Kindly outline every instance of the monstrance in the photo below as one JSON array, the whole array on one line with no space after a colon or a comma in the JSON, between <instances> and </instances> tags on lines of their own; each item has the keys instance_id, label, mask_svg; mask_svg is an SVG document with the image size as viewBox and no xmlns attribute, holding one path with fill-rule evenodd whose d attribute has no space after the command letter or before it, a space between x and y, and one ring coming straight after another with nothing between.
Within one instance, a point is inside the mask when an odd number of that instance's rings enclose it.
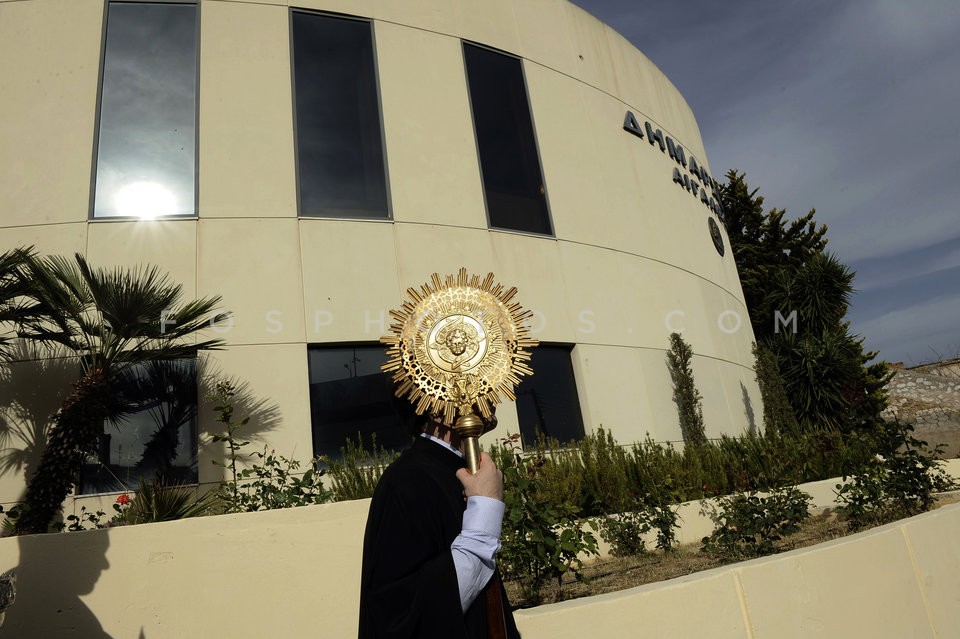
<instances>
[{"instance_id":1,"label":"monstrance","mask_svg":"<svg viewBox=\"0 0 960 639\"><path fill-rule=\"evenodd\" d=\"M470 472L475 473L479 462L478 438L484 431L484 420L492 417L493 407L502 401L515 399L514 389L521 377L534 374L528 364L531 356L529 349L538 343L530 337L527 322L533 315L513 300L517 292L515 286L508 289L495 282L491 272L481 281L478 275L468 276L465 268L461 268L456 276L448 275L443 279L436 273L418 290L410 287L400 309L389 311L393 320L388 334L380 339L387 347L388 360L381 369L392 374L398 397L405 397L412 402L417 413L439 415L445 424L451 424L463 442L463 450Z\"/></svg>"}]
</instances>

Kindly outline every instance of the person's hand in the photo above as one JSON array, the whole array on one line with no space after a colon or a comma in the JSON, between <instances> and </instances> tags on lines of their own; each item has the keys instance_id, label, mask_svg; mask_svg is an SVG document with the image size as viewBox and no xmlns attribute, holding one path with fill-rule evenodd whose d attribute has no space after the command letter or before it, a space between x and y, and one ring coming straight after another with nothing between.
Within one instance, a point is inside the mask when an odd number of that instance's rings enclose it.
<instances>
[{"instance_id":1,"label":"person's hand","mask_svg":"<svg viewBox=\"0 0 960 639\"><path fill-rule=\"evenodd\" d=\"M471 474L467 468L462 468L457 471L456 475L464 487L464 493L466 497L477 496L489 497L502 501L504 497L503 478L502 472L497 468L490 456L485 452L481 452L477 474Z\"/></svg>"}]
</instances>

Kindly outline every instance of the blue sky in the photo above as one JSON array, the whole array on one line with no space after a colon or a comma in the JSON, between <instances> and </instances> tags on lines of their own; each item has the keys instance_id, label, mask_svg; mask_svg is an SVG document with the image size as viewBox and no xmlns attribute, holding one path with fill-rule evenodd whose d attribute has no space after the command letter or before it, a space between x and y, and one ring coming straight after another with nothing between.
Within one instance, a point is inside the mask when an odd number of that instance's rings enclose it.
<instances>
[{"instance_id":1,"label":"blue sky","mask_svg":"<svg viewBox=\"0 0 960 639\"><path fill-rule=\"evenodd\" d=\"M767 207L785 208L794 217L816 208L816 220L828 225L829 248L857 272L855 297L849 315L854 330L883 359L913 364L960 355L960 4L955 0L808 0L796 1L738 0L734 2L649 0L572 0L623 35L652 60L680 90L697 117L712 173L718 176L732 168L746 172L749 185L759 188Z\"/></svg>"}]
</instances>

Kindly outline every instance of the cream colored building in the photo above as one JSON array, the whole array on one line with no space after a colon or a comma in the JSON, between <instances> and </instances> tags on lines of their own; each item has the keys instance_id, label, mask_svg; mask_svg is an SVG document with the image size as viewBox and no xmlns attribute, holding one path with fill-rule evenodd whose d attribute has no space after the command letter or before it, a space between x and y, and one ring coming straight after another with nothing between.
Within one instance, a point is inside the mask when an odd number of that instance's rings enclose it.
<instances>
[{"instance_id":1,"label":"cream colored building","mask_svg":"<svg viewBox=\"0 0 960 639\"><path fill-rule=\"evenodd\" d=\"M0 248L34 245L43 253L82 254L98 266L157 264L183 285L187 296L221 295L234 321L221 329L229 347L211 355L201 372L236 378L260 409L254 412L258 438L288 457L307 459L317 452L317 415L331 398L363 396L362 384L338 397L336 384L318 391L335 369L359 378L405 289L461 267L519 288L520 303L536 312L531 328L551 357L544 366L572 384L560 393L553 380L527 396L533 408L500 407L502 430L534 429L529 414L551 435L578 429L610 428L619 442L681 440L666 358L669 332L680 329L692 347L708 437L754 428L762 413L750 349L753 337L726 235L716 222L715 186L693 113L675 87L646 57L616 32L565 0L205 0L195 3L110 3L103 0L0 0ZM10 504L22 495L25 458L15 451L29 447L67 390L71 372L33 361L13 365L2 391L4 440L0 502ZM204 443L216 426L209 406L201 403L199 425L199 474L200 483L217 481L222 450ZM324 360L332 352L358 355L343 364Z\"/></svg>"}]
</instances>

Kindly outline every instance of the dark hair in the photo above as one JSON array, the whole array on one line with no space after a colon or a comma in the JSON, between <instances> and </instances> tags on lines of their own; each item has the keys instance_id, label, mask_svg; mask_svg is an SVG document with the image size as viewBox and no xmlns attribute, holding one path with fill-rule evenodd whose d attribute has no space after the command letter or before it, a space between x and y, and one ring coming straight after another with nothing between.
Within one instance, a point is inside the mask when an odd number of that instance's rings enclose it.
<instances>
[{"instance_id":1,"label":"dark hair","mask_svg":"<svg viewBox=\"0 0 960 639\"><path fill-rule=\"evenodd\" d=\"M391 381L390 388L391 406L399 424L413 437L418 436L422 431L427 419L426 415L418 415L415 410L412 402L406 398L397 397L394 393L394 387Z\"/></svg>"}]
</instances>

